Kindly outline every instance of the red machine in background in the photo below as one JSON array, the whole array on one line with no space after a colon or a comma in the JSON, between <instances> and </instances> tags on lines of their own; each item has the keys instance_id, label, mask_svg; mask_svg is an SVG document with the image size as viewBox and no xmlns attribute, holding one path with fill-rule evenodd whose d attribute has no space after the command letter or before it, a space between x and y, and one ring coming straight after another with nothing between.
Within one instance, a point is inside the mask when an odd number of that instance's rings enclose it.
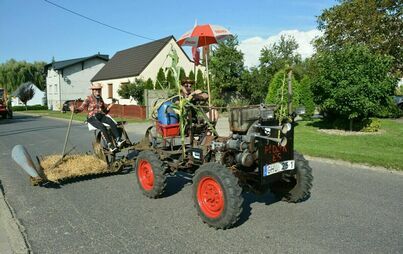
<instances>
[{"instance_id":1,"label":"red machine in background","mask_svg":"<svg viewBox=\"0 0 403 254\"><path fill-rule=\"evenodd\" d=\"M2 118L11 118L13 117L11 105L11 101L8 100L7 93L5 89L4 88L0 88L0 116L2 116Z\"/></svg>"}]
</instances>

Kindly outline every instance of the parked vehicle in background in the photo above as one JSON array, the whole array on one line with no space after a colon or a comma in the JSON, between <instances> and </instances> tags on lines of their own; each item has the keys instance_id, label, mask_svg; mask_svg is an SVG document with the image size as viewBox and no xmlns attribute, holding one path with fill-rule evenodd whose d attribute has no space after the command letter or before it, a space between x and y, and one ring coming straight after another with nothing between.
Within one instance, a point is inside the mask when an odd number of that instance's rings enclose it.
<instances>
[{"instance_id":1,"label":"parked vehicle in background","mask_svg":"<svg viewBox=\"0 0 403 254\"><path fill-rule=\"evenodd\" d=\"M62 108L61 112L63 113L67 113L65 112L70 111L70 108L69 107L71 103L74 103L74 101L79 102L83 102L83 100L79 99L77 100L68 100L64 102Z\"/></svg>"},{"instance_id":2,"label":"parked vehicle in background","mask_svg":"<svg viewBox=\"0 0 403 254\"><path fill-rule=\"evenodd\" d=\"M0 88L0 114L2 117L3 118L11 118L13 117L11 105L11 101L8 100L7 93L5 89L4 88Z\"/></svg>"},{"instance_id":3,"label":"parked vehicle in background","mask_svg":"<svg viewBox=\"0 0 403 254\"><path fill-rule=\"evenodd\" d=\"M400 110L403 110L403 96L394 96L394 100L396 104Z\"/></svg>"}]
</instances>

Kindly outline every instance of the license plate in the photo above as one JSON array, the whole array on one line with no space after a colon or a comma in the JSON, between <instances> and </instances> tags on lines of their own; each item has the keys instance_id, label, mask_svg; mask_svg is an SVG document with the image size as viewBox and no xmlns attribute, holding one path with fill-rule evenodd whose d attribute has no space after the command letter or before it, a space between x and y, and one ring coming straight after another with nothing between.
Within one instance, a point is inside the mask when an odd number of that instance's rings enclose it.
<instances>
[{"instance_id":1,"label":"license plate","mask_svg":"<svg viewBox=\"0 0 403 254\"><path fill-rule=\"evenodd\" d=\"M267 176L280 172L289 170L293 170L295 167L295 161L293 160L288 160L286 161L278 162L270 164L264 165L263 168L263 176Z\"/></svg>"}]
</instances>

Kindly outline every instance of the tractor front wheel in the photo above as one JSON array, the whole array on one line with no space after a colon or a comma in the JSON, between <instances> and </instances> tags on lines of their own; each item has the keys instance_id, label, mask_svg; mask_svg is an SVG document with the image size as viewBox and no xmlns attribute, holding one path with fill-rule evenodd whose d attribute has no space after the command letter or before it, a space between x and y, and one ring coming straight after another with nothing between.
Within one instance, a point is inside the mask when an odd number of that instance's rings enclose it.
<instances>
[{"instance_id":1,"label":"tractor front wheel","mask_svg":"<svg viewBox=\"0 0 403 254\"><path fill-rule=\"evenodd\" d=\"M210 226L219 229L227 229L234 225L238 220L242 211L243 198L241 194L242 190L238 183L238 179L231 173L229 169L218 163L207 163L197 170L193 180L193 197L197 211L202 220Z\"/></svg>"},{"instance_id":2,"label":"tractor front wheel","mask_svg":"<svg viewBox=\"0 0 403 254\"><path fill-rule=\"evenodd\" d=\"M295 174L291 175L284 174L282 179L270 185L270 189L272 193L282 200L291 203L296 203L304 201L310 197L310 191L312 187L313 176L312 175L312 169L309 165L307 160L300 153L294 152L295 164Z\"/></svg>"},{"instance_id":3,"label":"tractor front wheel","mask_svg":"<svg viewBox=\"0 0 403 254\"><path fill-rule=\"evenodd\" d=\"M159 158L156 154L150 151L143 151L139 153L136 162L136 172L137 180L141 190L146 197L152 198L156 198L160 197L163 193L165 189L166 185L166 178L165 171L163 167L163 164Z\"/></svg>"}]
</instances>

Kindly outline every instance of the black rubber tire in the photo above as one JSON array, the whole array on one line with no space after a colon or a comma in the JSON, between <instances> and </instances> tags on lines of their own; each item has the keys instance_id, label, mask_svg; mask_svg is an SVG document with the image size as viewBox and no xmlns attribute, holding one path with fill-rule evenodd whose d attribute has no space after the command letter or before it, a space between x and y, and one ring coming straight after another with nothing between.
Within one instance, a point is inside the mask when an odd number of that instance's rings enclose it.
<instances>
[{"instance_id":1,"label":"black rubber tire","mask_svg":"<svg viewBox=\"0 0 403 254\"><path fill-rule=\"evenodd\" d=\"M311 193L312 184L313 180L312 169L309 165L308 161L300 154L294 151L295 167L295 175L287 176L285 175L286 179L283 179L274 183L270 185L270 191L282 200L291 203L296 203L301 202L306 200L310 197Z\"/></svg>"},{"instance_id":2,"label":"black rubber tire","mask_svg":"<svg viewBox=\"0 0 403 254\"><path fill-rule=\"evenodd\" d=\"M229 169L222 165L217 163L206 163L199 168L193 178L193 197L196 209L203 222L216 229L227 229L233 226L239 219L242 209L243 200L242 193L242 189L239 184L237 178L231 173ZM223 191L224 205L223 211L215 218L210 217L202 211L200 204L201 200L198 199L198 191L199 185L202 179L206 179L206 177L213 179L217 182Z\"/></svg>"},{"instance_id":3,"label":"black rubber tire","mask_svg":"<svg viewBox=\"0 0 403 254\"><path fill-rule=\"evenodd\" d=\"M166 186L167 182L167 178L165 172L162 162L156 154L150 151L143 151L138 154L135 164L137 181L140 188L144 195L150 198L154 199L160 197L164 193ZM151 165L151 169L153 174L153 181L152 188L148 190L144 188L141 182L139 174L139 164L142 160L147 162Z\"/></svg>"},{"instance_id":4,"label":"black rubber tire","mask_svg":"<svg viewBox=\"0 0 403 254\"><path fill-rule=\"evenodd\" d=\"M97 131L96 137L95 139L95 143L99 144L98 148L93 142L93 150L97 157L104 160L108 165L108 166L112 165L112 163L116 161L116 154L114 153L111 154L108 150L107 144L105 139L102 136L102 135L101 131ZM101 154L102 152L102 156Z\"/></svg>"}]
</instances>

